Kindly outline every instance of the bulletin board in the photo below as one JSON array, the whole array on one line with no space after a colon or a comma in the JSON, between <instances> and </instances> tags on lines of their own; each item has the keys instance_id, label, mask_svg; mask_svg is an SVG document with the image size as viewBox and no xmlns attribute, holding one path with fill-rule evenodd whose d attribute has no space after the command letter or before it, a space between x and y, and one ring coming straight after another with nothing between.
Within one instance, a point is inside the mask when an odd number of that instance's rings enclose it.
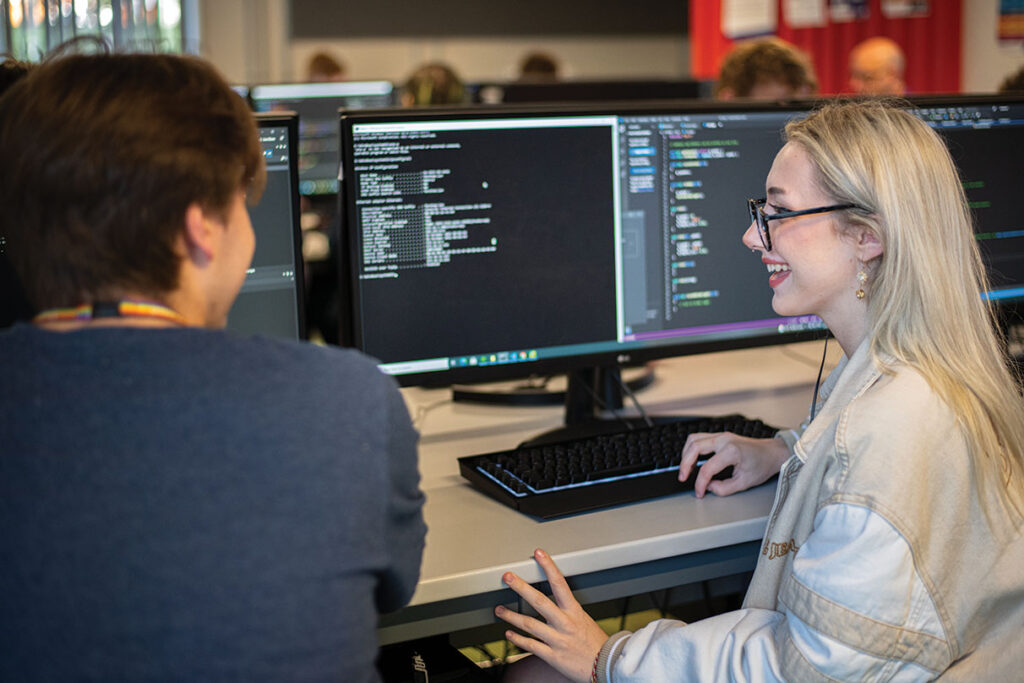
<instances>
[{"instance_id":1,"label":"bulletin board","mask_svg":"<svg viewBox=\"0 0 1024 683\"><path fill-rule=\"evenodd\" d=\"M874 36L886 36L897 42L905 52L907 60L905 80L910 94L955 93L961 90L961 36L962 0L934 0L902 3L891 0L816 0L809 2L786 0L766 0L770 5L766 7L758 0L751 0L743 9L749 16L754 9L772 15L775 28L771 33L798 46L810 55L814 63L822 94L848 93L848 56L851 49L861 40ZM715 80L722 60L735 42L723 32L723 3L733 0L703 0L689 3L690 23L691 66L693 78ZM816 13L822 25L795 26L790 23L816 23L813 18Z\"/></svg>"}]
</instances>

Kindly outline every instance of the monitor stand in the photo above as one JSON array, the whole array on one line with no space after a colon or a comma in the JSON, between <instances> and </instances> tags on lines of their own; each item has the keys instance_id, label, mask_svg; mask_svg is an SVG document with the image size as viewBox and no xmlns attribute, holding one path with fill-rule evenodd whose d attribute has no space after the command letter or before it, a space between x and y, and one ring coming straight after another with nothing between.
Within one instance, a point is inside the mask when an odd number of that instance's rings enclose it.
<instances>
[{"instance_id":1,"label":"monitor stand","mask_svg":"<svg viewBox=\"0 0 1024 683\"><path fill-rule=\"evenodd\" d=\"M565 376L565 388L561 391L546 391L543 386L524 384L508 386L491 384L468 386L457 385L452 387L455 400L472 401L508 405L547 405L562 403L565 408L563 426L541 433L520 445L539 445L647 427L652 424L683 420L700 419L699 416L650 416L646 419L639 417L607 417L608 412L623 409L624 385L633 393L653 384L655 373L652 365L624 369L616 365L583 367L568 372Z\"/></svg>"},{"instance_id":2,"label":"monitor stand","mask_svg":"<svg viewBox=\"0 0 1024 683\"><path fill-rule=\"evenodd\" d=\"M547 431L525 442L530 445L537 445L604 434L611 434L633 429L643 428L655 423L685 419L677 416L663 417L606 417L609 411L618 411L624 407L623 370L617 366L598 366L578 369L568 372L568 385L565 394L565 412L563 426ZM627 383L631 392L635 389Z\"/></svg>"},{"instance_id":3,"label":"monitor stand","mask_svg":"<svg viewBox=\"0 0 1024 683\"><path fill-rule=\"evenodd\" d=\"M526 440L519 445L537 445L643 428L654 424L692 420L699 420L701 416L649 416L645 419L637 417L607 417L610 412L619 411L623 409L624 384L633 392L642 390L654 382L654 369L650 366L623 369L617 366L593 366L570 371L564 375L564 390L548 390L545 384L530 382L469 385L452 385L453 399L505 405L547 405L562 403L566 409L562 425Z\"/></svg>"},{"instance_id":4,"label":"monitor stand","mask_svg":"<svg viewBox=\"0 0 1024 683\"><path fill-rule=\"evenodd\" d=\"M542 378L535 376L520 381L476 384L456 384L451 387L454 401L520 406L565 405L567 400L567 393L573 389L573 375L581 372L588 373L597 370L607 370L611 368L594 368L590 367L563 375ZM654 382L655 376L653 366L645 365L621 370L614 368L631 392L640 391ZM616 382L614 387L619 393L618 404L608 404L614 407L621 407L621 390ZM585 395L591 396L585 389L578 387L574 391L583 391ZM577 376L576 383L583 381Z\"/></svg>"}]
</instances>

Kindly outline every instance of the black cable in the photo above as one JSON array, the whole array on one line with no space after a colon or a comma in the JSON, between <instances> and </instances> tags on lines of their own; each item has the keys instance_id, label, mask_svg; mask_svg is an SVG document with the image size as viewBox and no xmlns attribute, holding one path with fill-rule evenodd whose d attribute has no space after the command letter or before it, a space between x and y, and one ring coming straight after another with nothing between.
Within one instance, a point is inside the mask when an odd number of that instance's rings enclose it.
<instances>
[{"instance_id":1,"label":"black cable","mask_svg":"<svg viewBox=\"0 0 1024 683\"><path fill-rule=\"evenodd\" d=\"M817 399L822 375L826 357L829 337L826 337L822 355L821 363L819 367L812 399L812 403L809 422L814 420L817 408Z\"/></svg>"},{"instance_id":2,"label":"black cable","mask_svg":"<svg viewBox=\"0 0 1024 683\"><path fill-rule=\"evenodd\" d=\"M622 391L626 393L637 409L648 428L654 426L654 424L626 382L624 382L621 376L621 372L615 372L614 375L617 382Z\"/></svg>"},{"instance_id":3,"label":"black cable","mask_svg":"<svg viewBox=\"0 0 1024 683\"><path fill-rule=\"evenodd\" d=\"M649 592L648 597L657 609L661 618L666 618L671 588L663 590L663 598L659 599L656 592Z\"/></svg>"},{"instance_id":4,"label":"black cable","mask_svg":"<svg viewBox=\"0 0 1024 683\"><path fill-rule=\"evenodd\" d=\"M594 388L587 382L583 382L583 385L594 400L600 409L611 413L613 417L624 424L628 431L632 431L634 427L629 421L614 408L609 407ZM621 384L621 378L618 378L620 382Z\"/></svg>"},{"instance_id":5,"label":"black cable","mask_svg":"<svg viewBox=\"0 0 1024 683\"><path fill-rule=\"evenodd\" d=\"M714 616L715 610L712 602L712 598L710 592L710 585L709 581L705 580L700 582L701 590L706 617Z\"/></svg>"}]
</instances>

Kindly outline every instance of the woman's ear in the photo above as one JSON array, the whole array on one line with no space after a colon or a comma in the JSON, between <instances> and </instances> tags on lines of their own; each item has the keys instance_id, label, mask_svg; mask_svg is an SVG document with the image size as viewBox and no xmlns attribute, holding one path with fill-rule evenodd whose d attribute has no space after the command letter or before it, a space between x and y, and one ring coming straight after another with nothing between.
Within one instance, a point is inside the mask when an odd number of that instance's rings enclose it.
<instances>
[{"instance_id":1,"label":"woman's ear","mask_svg":"<svg viewBox=\"0 0 1024 683\"><path fill-rule=\"evenodd\" d=\"M877 234L866 226L862 226L858 232L856 245L859 260L866 263L882 255L884 251L882 243Z\"/></svg>"}]
</instances>

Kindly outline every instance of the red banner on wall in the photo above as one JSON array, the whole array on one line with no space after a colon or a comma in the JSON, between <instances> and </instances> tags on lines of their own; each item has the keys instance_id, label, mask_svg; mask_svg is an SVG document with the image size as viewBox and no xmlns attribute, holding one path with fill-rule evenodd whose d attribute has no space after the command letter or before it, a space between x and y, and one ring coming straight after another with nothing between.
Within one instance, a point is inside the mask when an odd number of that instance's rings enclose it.
<instances>
[{"instance_id":1,"label":"red banner on wall","mask_svg":"<svg viewBox=\"0 0 1024 683\"><path fill-rule=\"evenodd\" d=\"M961 80L961 26L962 0L943 0L930 3L927 13L916 12L904 17L881 11L885 0L866 0L866 16L838 22L828 14L820 27L793 28L787 24L782 0L774 0L778 5L777 36L798 46L810 55L814 63L821 94L848 93L848 56L851 49L860 41L873 36L886 36L897 42L905 52L907 63L905 79L910 94L959 93ZM691 0L689 4L690 22L691 70L694 78L715 80L722 60L734 43L721 33L722 0Z\"/></svg>"}]
</instances>

